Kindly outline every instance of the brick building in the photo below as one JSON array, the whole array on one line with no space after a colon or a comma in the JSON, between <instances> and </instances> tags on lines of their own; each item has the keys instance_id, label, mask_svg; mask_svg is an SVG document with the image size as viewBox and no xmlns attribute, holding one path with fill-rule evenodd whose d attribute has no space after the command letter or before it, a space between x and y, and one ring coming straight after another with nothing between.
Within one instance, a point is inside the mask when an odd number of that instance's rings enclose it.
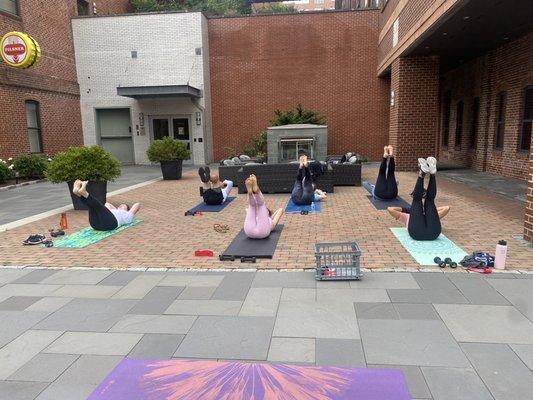
<instances>
[{"instance_id":1,"label":"brick building","mask_svg":"<svg viewBox=\"0 0 533 400\"><path fill-rule=\"evenodd\" d=\"M0 36L9 31L21 31L27 33L37 40L42 49L42 58L34 67L24 70L14 69L0 62L0 152L0 157L8 157L31 152L52 154L64 149L70 145L83 144L80 116L79 87L77 82L71 26L71 18L79 13L94 14L120 13L129 11L129 0L98 0L89 2L81 0L50 0L44 3L32 0L5 0L0 2Z\"/></svg>"}]
</instances>

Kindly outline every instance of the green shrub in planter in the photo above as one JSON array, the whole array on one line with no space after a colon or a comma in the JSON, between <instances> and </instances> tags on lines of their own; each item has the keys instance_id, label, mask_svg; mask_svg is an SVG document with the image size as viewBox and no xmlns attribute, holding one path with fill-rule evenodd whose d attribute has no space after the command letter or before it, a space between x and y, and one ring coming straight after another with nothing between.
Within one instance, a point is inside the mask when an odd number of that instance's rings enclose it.
<instances>
[{"instance_id":1,"label":"green shrub in planter","mask_svg":"<svg viewBox=\"0 0 533 400\"><path fill-rule=\"evenodd\" d=\"M13 175L12 171L8 166L6 162L2 160L0 160L0 183L4 183L10 179L12 179Z\"/></svg>"},{"instance_id":2,"label":"green shrub in planter","mask_svg":"<svg viewBox=\"0 0 533 400\"><path fill-rule=\"evenodd\" d=\"M120 162L116 158L99 146L81 147L71 147L66 151L57 154L49 164L46 173L46 178L51 182L57 183L62 182L71 182L77 179L92 181L111 181L121 175Z\"/></svg>"},{"instance_id":3,"label":"green shrub in planter","mask_svg":"<svg viewBox=\"0 0 533 400\"><path fill-rule=\"evenodd\" d=\"M13 167L14 171L19 172L19 176L22 178L31 179L41 179L45 177L46 170L49 162L47 157L41 155L32 154L28 155L21 155L17 157L13 160Z\"/></svg>"},{"instance_id":4,"label":"green shrub in planter","mask_svg":"<svg viewBox=\"0 0 533 400\"><path fill-rule=\"evenodd\" d=\"M187 148L186 144L178 140L167 137L159 140L154 140L147 150L148 159L152 162L170 161L179 160L184 160L190 158L190 152Z\"/></svg>"}]
</instances>

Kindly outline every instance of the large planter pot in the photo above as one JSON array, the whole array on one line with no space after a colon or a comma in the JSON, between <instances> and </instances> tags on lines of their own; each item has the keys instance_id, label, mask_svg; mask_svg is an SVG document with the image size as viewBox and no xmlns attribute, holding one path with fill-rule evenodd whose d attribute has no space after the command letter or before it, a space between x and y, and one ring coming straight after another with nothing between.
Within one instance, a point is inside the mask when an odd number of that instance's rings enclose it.
<instances>
[{"instance_id":1,"label":"large planter pot","mask_svg":"<svg viewBox=\"0 0 533 400\"><path fill-rule=\"evenodd\" d=\"M177 180L182 178L182 168L183 160L174 160L170 161L160 161L163 178L165 180Z\"/></svg>"},{"instance_id":2,"label":"large planter pot","mask_svg":"<svg viewBox=\"0 0 533 400\"><path fill-rule=\"evenodd\" d=\"M107 181L89 181L87 187L87 191L95 198L103 204L105 204L106 200L107 190ZM73 186L74 182L72 181L67 183L68 185L74 209L77 210L87 210L87 208L80 198L72 193Z\"/></svg>"}]
</instances>

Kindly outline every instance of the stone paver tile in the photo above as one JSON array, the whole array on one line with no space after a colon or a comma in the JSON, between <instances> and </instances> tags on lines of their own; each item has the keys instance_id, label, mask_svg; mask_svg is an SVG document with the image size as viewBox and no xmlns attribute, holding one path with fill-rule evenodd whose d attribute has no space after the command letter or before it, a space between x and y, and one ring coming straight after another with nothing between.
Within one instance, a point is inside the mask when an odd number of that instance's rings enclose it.
<instances>
[{"instance_id":1,"label":"stone paver tile","mask_svg":"<svg viewBox=\"0 0 533 400\"><path fill-rule=\"evenodd\" d=\"M173 334L186 334L189 330L196 319L196 316L166 315L126 315L113 326L108 332L133 333L150 333Z\"/></svg>"},{"instance_id":2,"label":"stone paver tile","mask_svg":"<svg viewBox=\"0 0 533 400\"><path fill-rule=\"evenodd\" d=\"M356 367L366 367L365 358L360 340L348 339L331 339L317 338L315 346L316 346L316 364L320 366Z\"/></svg>"},{"instance_id":3,"label":"stone paver tile","mask_svg":"<svg viewBox=\"0 0 533 400\"><path fill-rule=\"evenodd\" d=\"M237 300L242 301L246 297L256 273L254 272L242 272L236 271L226 275L213 294L212 299L225 300Z\"/></svg>"},{"instance_id":4,"label":"stone paver tile","mask_svg":"<svg viewBox=\"0 0 533 400\"><path fill-rule=\"evenodd\" d=\"M131 314L162 314L178 296L184 288L182 287L155 287L128 312Z\"/></svg>"},{"instance_id":5,"label":"stone paver tile","mask_svg":"<svg viewBox=\"0 0 533 400\"><path fill-rule=\"evenodd\" d=\"M127 357L137 358L160 359L170 359L185 336L186 335L164 334L145 334L136 346L132 350Z\"/></svg>"},{"instance_id":6,"label":"stone paver tile","mask_svg":"<svg viewBox=\"0 0 533 400\"><path fill-rule=\"evenodd\" d=\"M520 311L533 322L533 279L486 279L486 281L515 306ZM1 288L0 293L1 295Z\"/></svg>"},{"instance_id":7,"label":"stone paver tile","mask_svg":"<svg viewBox=\"0 0 533 400\"><path fill-rule=\"evenodd\" d=\"M274 330L274 336L285 337L298 337L344 339L359 339L359 334L354 307L350 304L346 305L332 304L322 301L313 302L305 301L298 302L281 302L279 307Z\"/></svg>"},{"instance_id":8,"label":"stone paver tile","mask_svg":"<svg viewBox=\"0 0 533 400\"><path fill-rule=\"evenodd\" d=\"M271 343L267 359L270 361L282 362L309 363L315 363L315 339L303 338L285 338L273 337Z\"/></svg>"},{"instance_id":9,"label":"stone paver tile","mask_svg":"<svg viewBox=\"0 0 533 400\"><path fill-rule=\"evenodd\" d=\"M438 273L430 272L420 272L412 275L420 287L421 289L432 290L448 290L453 292L457 290L453 283L448 278L451 274Z\"/></svg>"},{"instance_id":10,"label":"stone paver tile","mask_svg":"<svg viewBox=\"0 0 533 400\"><path fill-rule=\"evenodd\" d=\"M488 305L509 305L510 303L493 288L486 280L479 277L473 276L470 274L450 274L449 278L454 284L469 301L471 304Z\"/></svg>"},{"instance_id":11,"label":"stone paver tile","mask_svg":"<svg viewBox=\"0 0 533 400\"><path fill-rule=\"evenodd\" d=\"M0 310L7 311L23 311L36 302L41 299L39 297L21 296L12 296L1 302L0 303Z\"/></svg>"},{"instance_id":12,"label":"stone paver tile","mask_svg":"<svg viewBox=\"0 0 533 400\"><path fill-rule=\"evenodd\" d=\"M138 271L130 271L126 270L124 271L115 271L111 274L99 282L98 285L122 286L124 286L131 282L134 279L142 273Z\"/></svg>"},{"instance_id":13,"label":"stone paver tile","mask_svg":"<svg viewBox=\"0 0 533 400\"><path fill-rule=\"evenodd\" d=\"M412 365L427 366L467 367L469 364L464 355L442 321L420 320L415 323L411 320L377 320L367 319L358 322L367 363L372 364Z\"/></svg>"},{"instance_id":14,"label":"stone paver tile","mask_svg":"<svg viewBox=\"0 0 533 400\"><path fill-rule=\"evenodd\" d=\"M45 297L35 303L27 308L27 311L39 311L52 313L58 310L70 302L73 299L71 298L46 297Z\"/></svg>"},{"instance_id":15,"label":"stone paver tile","mask_svg":"<svg viewBox=\"0 0 533 400\"><path fill-rule=\"evenodd\" d=\"M419 366L401 365L369 365L368 368L385 368L396 369L401 370L405 377L410 394L413 398L413 400L418 399L432 399L431 394L421 370Z\"/></svg>"},{"instance_id":16,"label":"stone paver tile","mask_svg":"<svg viewBox=\"0 0 533 400\"><path fill-rule=\"evenodd\" d=\"M316 289L312 288L283 288L282 290L281 301L316 301Z\"/></svg>"},{"instance_id":17,"label":"stone paver tile","mask_svg":"<svg viewBox=\"0 0 533 400\"><path fill-rule=\"evenodd\" d=\"M435 320L440 319L434 308L432 304L420 304L398 303L394 303L394 306L399 315L400 319L423 320Z\"/></svg>"},{"instance_id":18,"label":"stone paver tile","mask_svg":"<svg viewBox=\"0 0 533 400\"><path fill-rule=\"evenodd\" d=\"M91 384L98 385L115 367L123 358L122 356L92 355L81 355L58 379L56 382L64 384Z\"/></svg>"},{"instance_id":19,"label":"stone paver tile","mask_svg":"<svg viewBox=\"0 0 533 400\"><path fill-rule=\"evenodd\" d=\"M66 384L54 382L43 391L35 400L56 400L60 399L77 400L86 400L90 394L94 391L98 385L94 384Z\"/></svg>"},{"instance_id":20,"label":"stone paver tile","mask_svg":"<svg viewBox=\"0 0 533 400\"><path fill-rule=\"evenodd\" d=\"M62 354L53 354L39 353L24 365L11 375L9 376L8 380L44 382L53 382L58 377L79 357L78 355Z\"/></svg>"},{"instance_id":21,"label":"stone paver tile","mask_svg":"<svg viewBox=\"0 0 533 400\"><path fill-rule=\"evenodd\" d=\"M189 333L182 342L173 356L178 357L207 358L218 359L261 360L266 360L269 346L274 319L267 317L233 317L201 316L197 320Z\"/></svg>"},{"instance_id":22,"label":"stone paver tile","mask_svg":"<svg viewBox=\"0 0 533 400\"><path fill-rule=\"evenodd\" d=\"M88 285L78 284L76 285L65 285L60 288L52 293L52 296L57 297L79 298L98 299L107 299L111 297L123 287L117 286L108 286Z\"/></svg>"},{"instance_id":23,"label":"stone paver tile","mask_svg":"<svg viewBox=\"0 0 533 400\"><path fill-rule=\"evenodd\" d=\"M364 275L363 279L355 281L350 281L349 283L351 288L365 288L388 289L420 289L419 285L413 277L411 273L401 273L397 272L391 273L375 273L371 272Z\"/></svg>"},{"instance_id":24,"label":"stone paver tile","mask_svg":"<svg viewBox=\"0 0 533 400\"><path fill-rule=\"evenodd\" d=\"M200 275L192 275L176 273L174 274L170 274L164 277L158 284L160 286L179 286L186 287L184 286L199 287L217 287L221 283L224 278L224 275L208 275L204 274Z\"/></svg>"},{"instance_id":25,"label":"stone paver tile","mask_svg":"<svg viewBox=\"0 0 533 400\"><path fill-rule=\"evenodd\" d=\"M43 280L57 272L57 270L45 269L36 269L38 270L33 270L14 281L11 283L22 284L34 284L41 283ZM27 272L31 270L25 270Z\"/></svg>"},{"instance_id":26,"label":"stone paver tile","mask_svg":"<svg viewBox=\"0 0 533 400\"><path fill-rule=\"evenodd\" d=\"M32 400L36 398L46 387L49 383L37 382L15 381L0 381L0 400Z\"/></svg>"},{"instance_id":27,"label":"stone paver tile","mask_svg":"<svg viewBox=\"0 0 533 400\"><path fill-rule=\"evenodd\" d=\"M135 303L135 300L93 299L74 299L66 305L39 323L36 327L38 329L52 329L68 331L81 331L104 332L110 328L124 315L128 312Z\"/></svg>"},{"instance_id":28,"label":"stone paver tile","mask_svg":"<svg viewBox=\"0 0 533 400\"><path fill-rule=\"evenodd\" d=\"M175 300L168 308L164 314L197 315L237 315L241 309L242 303L241 301L213 300Z\"/></svg>"},{"instance_id":29,"label":"stone paver tile","mask_svg":"<svg viewBox=\"0 0 533 400\"><path fill-rule=\"evenodd\" d=\"M468 343L463 343L460 345L474 367L477 373L484 382L496 400L521 400L531 398L533 391L533 374L513 351L509 346L502 344Z\"/></svg>"},{"instance_id":30,"label":"stone paver tile","mask_svg":"<svg viewBox=\"0 0 533 400\"><path fill-rule=\"evenodd\" d=\"M183 300L185 299L190 300L206 300L211 299L216 287L192 287L188 286L182 291L178 297L178 299Z\"/></svg>"},{"instance_id":31,"label":"stone paver tile","mask_svg":"<svg viewBox=\"0 0 533 400\"><path fill-rule=\"evenodd\" d=\"M40 321L45 318L48 314L44 312L38 312L24 311L20 312L12 311L0 311L0 348L18 336L34 326Z\"/></svg>"},{"instance_id":32,"label":"stone paver tile","mask_svg":"<svg viewBox=\"0 0 533 400\"><path fill-rule=\"evenodd\" d=\"M266 271L258 271L252 283L252 287L293 287L316 288L316 281L314 276L314 272L288 272Z\"/></svg>"},{"instance_id":33,"label":"stone paver tile","mask_svg":"<svg viewBox=\"0 0 533 400\"><path fill-rule=\"evenodd\" d=\"M342 303L347 304L357 302L390 302L390 300L385 289L355 289L351 288L349 289L317 289L317 301L323 303Z\"/></svg>"},{"instance_id":34,"label":"stone paver tile","mask_svg":"<svg viewBox=\"0 0 533 400\"><path fill-rule=\"evenodd\" d=\"M526 365L529 369L533 370L533 345L524 345L517 344L513 345L509 345L513 350L520 358Z\"/></svg>"},{"instance_id":35,"label":"stone paver tile","mask_svg":"<svg viewBox=\"0 0 533 400\"><path fill-rule=\"evenodd\" d=\"M356 315L358 319L399 319L399 316L395 308L392 303L355 303Z\"/></svg>"},{"instance_id":36,"label":"stone paver tile","mask_svg":"<svg viewBox=\"0 0 533 400\"><path fill-rule=\"evenodd\" d=\"M51 294L62 286L60 285L55 285L33 284L6 284L0 288L0 296L33 296L40 297L53 295Z\"/></svg>"},{"instance_id":37,"label":"stone paver tile","mask_svg":"<svg viewBox=\"0 0 533 400\"><path fill-rule=\"evenodd\" d=\"M276 315L281 294L283 288L251 288L248 293L240 311L238 315L245 316L258 316L273 317Z\"/></svg>"},{"instance_id":38,"label":"stone paver tile","mask_svg":"<svg viewBox=\"0 0 533 400\"><path fill-rule=\"evenodd\" d=\"M141 299L160 282L164 278L165 274L141 274L132 280L113 296L113 298L120 299ZM174 286L180 286L179 284Z\"/></svg>"},{"instance_id":39,"label":"stone paver tile","mask_svg":"<svg viewBox=\"0 0 533 400\"><path fill-rule=\"evenodd\" d=\"M107 333L85 332L66 332L43 351L47 353L74 354L107 355L127 355L143 336L141 334L121 333Z\"/></svg>"},{"instance_id":40,"label":"stone paver tile","mask_svg":"<svg viewBox=\"0 0 533 400\"><path fill-rule=\"evenodd\" d=\"M30 272L30 270L22 269L13 269L9 268L3 269L4 268L0 269L0 285L10 283L16 280L21 278L26 275Z\"/></svg>"},{"instance_id":41,"label":"stone paver tile","mask_svg":"<svg viewBox=\"0 0 533 400\"><path fill-rule=\"evenodd\" d=\"M316 284L317 289L333 289L350 288L350 282L348 281L317 281Z\"/></svg>"},{"instance_id":42,"label":"stone paver tile","mask_svg":"<svg viewBox=\"0 0 533 400\"><path fill-rule=\"evenodd\" d=\"M430 289L389 289L387 292L392 302L397 303L429 304L435 303L450 304L468 304L468 300L456 289L452 290Z\"/></svg>"},{"instance_id":43,"label":"stone paver tile","mask_svg":"<svg viewBox=\"0 0 533 400\"><path fill-rule=\"evenodd\" d=\"M61 270L50 276L44 279L41 283L46 284L73 285L94 285L103 280L113 272L112 270L103 270L81 269L75 269L73 270L67 269L65 270Z\"/></svg>"},{"instance_id":44,"label":"stone paver tile","mask_svg":"<svg viewBox=\"0 0 533 400\"><path fill-rule=\"evenodd\" d=\"M436 304L435 308L457 341L464 342L497 343L533 344L533 323L526 318L512 306L468 305L452 305Z\"/></svg>"},{"instance_id":45,"label":"stone paver tile","mask_svg":"<svg viewBox=\"0 0 533 400\"><path fill-rule=\"evenodd\" d=\"M41 351L60 336L64 332L56 331L38 331L30 330L25 332L11 342L0 349L0 380L5 380L12 374L29 361Z\"/></svg>"},{"instance_id":46,"label":"stone paver tile","mask_svg":"<svg viewBox=\"0 0 533 400\"><path fill-rule=\"evenodd\" d=\"M434 400L446 400L450 399L459 400L492 400L493 398L487 388L476 373L472 368L454 368L432 367L422 367L422 371L424 375Z\"/></svg>"}]
</instances>

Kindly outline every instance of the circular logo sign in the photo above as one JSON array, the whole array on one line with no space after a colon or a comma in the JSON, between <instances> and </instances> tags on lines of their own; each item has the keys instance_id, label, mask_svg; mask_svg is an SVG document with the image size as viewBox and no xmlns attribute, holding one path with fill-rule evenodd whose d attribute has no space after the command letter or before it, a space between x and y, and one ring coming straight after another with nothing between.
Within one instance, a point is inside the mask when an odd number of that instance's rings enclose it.
<instances>
[{"instance_id":1,"label":"circular logo sign","mask_svg":"<svg viewBox=\"0 0 533 400\"><path fill-rule=\"evenodd\" d=\"M27 34L19 32L9 32L2 37L0 41L0 55L4 62L13 67L20 68L28 68L35 64L40 57L41 51L37 42Z\"/></svg>"}]
</instances>

